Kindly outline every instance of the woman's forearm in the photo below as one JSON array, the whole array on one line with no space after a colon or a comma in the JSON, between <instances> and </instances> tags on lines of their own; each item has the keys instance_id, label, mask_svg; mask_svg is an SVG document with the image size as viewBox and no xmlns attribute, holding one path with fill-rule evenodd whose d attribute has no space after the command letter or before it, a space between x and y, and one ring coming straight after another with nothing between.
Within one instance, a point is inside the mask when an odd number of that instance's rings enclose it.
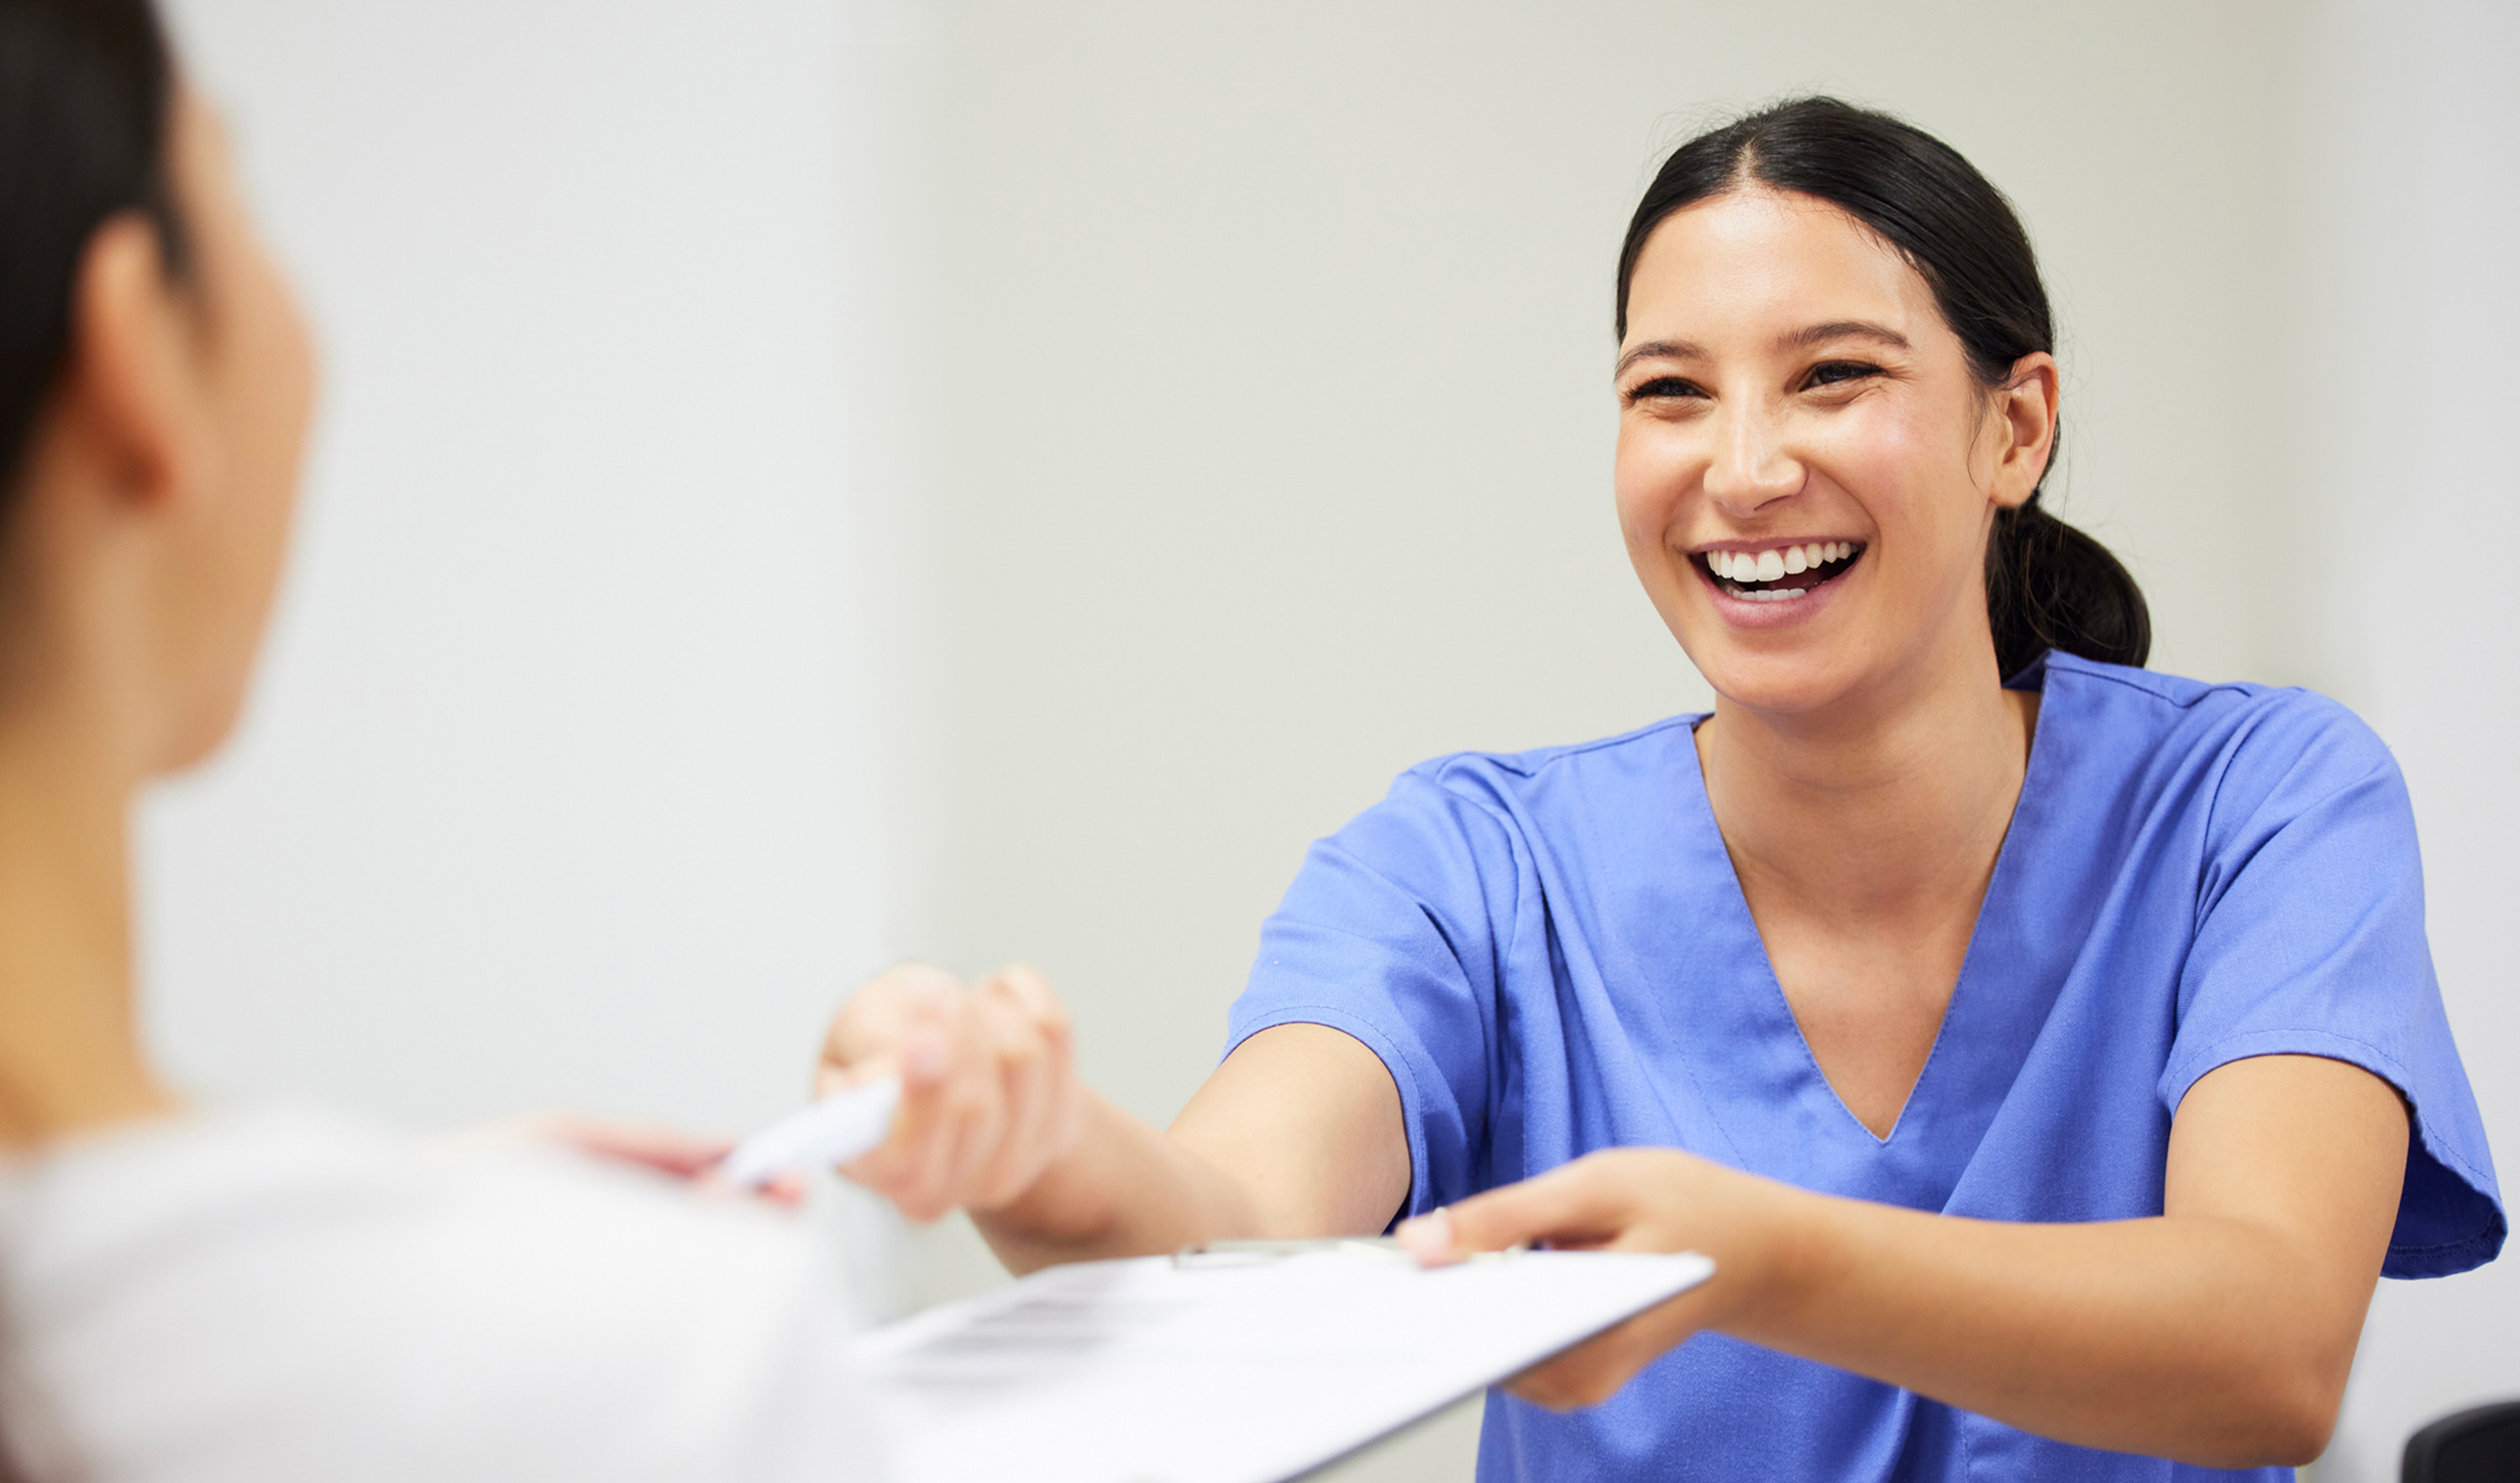
<instances>
[{"instance_id":1,"label":"woman's forearm","mask_svg":"<svg viewBox=\"0 0 2520 1483\"><path fill-rule=\"evenodd\" d=\"M2231 1062L2196 1082L2177 1113L2165 1177L2163 1217L2103 1223L2020 1225L1959 1219L1788 1191L1804 1211L1793 1221L1777 1279L1740 1312L1742 1335L1888 1380L2038 1433L2086 1445L2225 1465L2306 1462L2325 1447L2389 1239L2406 1166L2409 1123L2396 1089L2355 1066L2314 1057L2271 1056Z\"/></svg>"},{"instance_id":2,"label":"woman's forearm","mask_svg":"<svg viewBox=\"0 0 2520 1483\"><path fill-rule=\"evenodd\" d=\"M1014 1201L994 1210L972 1210L973 1221L1003 1263L1018 1274L1064 1262L1170 1252L1196 1241L1261 1234L1261 1218L1249 1191L1195 1153L1100 1096L1091 1092L1087 1127L1074 1146Z\"/></svg>"},{"instance_id":3,"label":"woman's forearm","mask_svg":"<svg viewBox=\"0 0 2520 1483\"><path fill-rule=\"evenodd\" d=\"M1490 1191L1402 1228L1403 1241L1428 1261L1530 1242L1649 1251L1702 1250L1718 1263L1713 1281L1518 1377L1516 1392L1556 1407L1596 1404L1668 1348L1703 1327L1853 1371L2057 1440L2217 1466L2306 1462L2324 1446L2389 1240L2408 1158L2408 1117L2393 1087L2349 1063L2287 1055L2233 1061L2197 1080L2175 1115L2160 1217L2082 1224L2019 1224L1959 1218L1818 1193L1662 1147L1605 1149L1520 1184Z\"/></svg>"},{"instance_id":4,"label":"woman's forearm","mask_svg":"<svg viewBox=\"0 0 2520 1483\"><path fill-rule=\"evenodd\" d=\"M2305 1275L2310 1260L2280 1231L2220 1216L2192 1215L2084 1225L2011 1225L1940 1216L1783 1191L1792 1208L1765 1292L1721 1326L1735 1336L1876 1377L2038 1434L2089 1446L2227 1466L2308 1461L2323 1448L2352 1359L2369 1284L2358 1300Z\"/></svg>"},{"instance_id":5,"label":"woman's forearm","mask_svg":"<svg viewBox=\"0 0 2520 1483\"><path fill-rule=\"evenodd\" d=\"M1018 1272L1066 1261L1167 1252L1197 1241L1243 1236L1285 1237L1369 1234L1384 1230L1408 1195L1412 1175L1397 1088L1376 1055L1340 1031L1295 1022L1260 1031L1238 1046L1165 1133L1090 1093L1085 1129L1074 1145L1014 1201L972 1214L1003 1262Z\"/></svg>"}]
</instances>

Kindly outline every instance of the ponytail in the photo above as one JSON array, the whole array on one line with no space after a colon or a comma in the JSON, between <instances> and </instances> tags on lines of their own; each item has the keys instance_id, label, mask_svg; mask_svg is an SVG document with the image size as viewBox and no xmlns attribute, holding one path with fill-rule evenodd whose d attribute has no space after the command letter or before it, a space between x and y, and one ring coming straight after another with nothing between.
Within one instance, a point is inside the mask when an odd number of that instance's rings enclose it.
<instances>
[{"instance_id":1,"label":"ponytail","mask_svg":"<svg viewBox=\"0 0 2520 1483\"><path fill-rule=\"evenodd\" d=\"M1663 219L1691 204L1754 183L1828 202L1849 213L1905 257L1930 287L1944 320L1960 339L1977 381L1991 390L2002 385L2021 356L2054 350L2053 319L2030 242L2008 201L1951 147L1895 117L1825 97L1807 97L1773 106L1684 143L1664 162L1634 214L1619 259L1614 331L1625 337L1630 285L1647 239ZM2141 666L2149 654L2148 607L2129 571L2095 540L2043 511L2037 491L2021 508L1999 512L1986 555L1984 583L2000 672L2009 678L2051 649L2109 663Z\"/></svg>"},{"instance_id":2,"label":"ponytail","mask_svg":"<svg viewBox=\"0 0 2520 1483\"><path fill-rule=\"evenodd\" d=\"M2040 496L2036 493L2019 508L1998 510L1986 556L1985 580L1989 615L2000 673L2011 678L2051 649L2106 663L2142 667L2148 656L2151 635L2147 604L2127 568L2096 540L2040 508Z\"/></svg>"}]
</instances>

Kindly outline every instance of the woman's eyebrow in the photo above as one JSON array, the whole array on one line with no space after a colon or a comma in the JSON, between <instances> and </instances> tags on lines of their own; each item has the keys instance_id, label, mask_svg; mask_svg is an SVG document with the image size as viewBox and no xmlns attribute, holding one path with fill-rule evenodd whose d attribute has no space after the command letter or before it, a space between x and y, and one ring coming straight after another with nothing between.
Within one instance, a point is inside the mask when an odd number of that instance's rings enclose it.
<instances>
[{"instance_id":1,"label":"woman's eyebrow","mask_svg":"<svg viewBox=\"0 0 2520 1483\"><path fill-rule=\"evenodd\" d=\"M1704 348L1694 342L1680 340L1655 340L1641 343L1622 354L1614 369L1614 378L1622 374L1633 364L1641 359L1659 358L1681 360L1705 358Z\"/></svg>"},{"instance_id":2,"label":"woman's eyebrow","mask_svg":"<svg viewBox=\"0 0 2520 1483\"><path fill-rule=\"evenodd\" d=\"M1911 342L1898 332L1875 321L1844 320L1822 323L1786 334L1777 342L1781 349L1805 348L1842 338L1865 338L1904 351L1912 348ZM1707 351L1696 342L1685 340L1655 340L1639 343L1621 355L1614 370L1614 377L1621 375L1637 361L1650 358L1683 360L1706 358Z\"/></svg>"},{"instance_id":3,"label":"woman's eyebrow","mask_svg":"<svg viewBox=\"0 0 2520 1483\"><path fill-rule=\"evenodd\" d=\"M1781 337L1778 343L1781 348L1807 348L1828 341L1849 337L1870 339L1903 350L1912 348L1909 340L1892 329L1873 321L1830 321L1805 328Z\"/></svg>"}]
</instances>

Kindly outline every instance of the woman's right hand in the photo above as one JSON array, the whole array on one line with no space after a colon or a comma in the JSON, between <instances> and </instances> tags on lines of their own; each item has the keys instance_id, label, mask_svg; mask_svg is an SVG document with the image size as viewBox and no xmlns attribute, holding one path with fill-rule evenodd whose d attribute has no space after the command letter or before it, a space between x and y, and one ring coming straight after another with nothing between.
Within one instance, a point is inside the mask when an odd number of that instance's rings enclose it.
<instances>
[{"instance_id":1,"label":"woman's right hand","mask_svg":"<svg viewBox=\"0 0 2520 1483\"><path fill-rule=\"evenodd\" d=\"M932 966L905 963L868 981L844 1004L826 1036L817 1076L818 1096L889 1072L901 1077L902 1095L889 1137L878 1149L842 1169L849 1178L883 1194L912 1219L930 1220L960 1206L984 1213L1015 1202L1083 1135L1088 1096L1075 1068L1067 1012L1039 973L1023 966L1010 967L971 988Z\"/></svg>"}]
</instances>

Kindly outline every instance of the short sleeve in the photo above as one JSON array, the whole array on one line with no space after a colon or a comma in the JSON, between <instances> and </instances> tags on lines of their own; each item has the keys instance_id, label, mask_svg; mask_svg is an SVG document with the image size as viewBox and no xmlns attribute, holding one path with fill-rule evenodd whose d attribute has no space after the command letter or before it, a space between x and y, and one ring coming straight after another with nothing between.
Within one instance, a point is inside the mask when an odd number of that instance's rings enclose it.
<instances>
[{"instance_id":1,"label":"short sleeve","mask_svg":"<svg viewBox=\"0 0 2520 1483\"><path fill-rule=\"evenodd\" d=\"M1257 1032L1285 1023L1317 1023L1348 1033L1373 1051L1392 1076L1402 1102L1412 1168L1407 1215L1421 1213L1479 1190L1497 1056L1500 978L1527 856L1505 820L1486 806L1446 787L1430 766L1402 776L1386 799L1312 848L1278 911L1266 921L1250 980L1231 1011L1228 1052Z\"/></svg>"},{"instance_id":2,"label":"short sleeve","mask_svg":"<svg viewBox=\"0 0 2520 1483\"><path fill-rule=\"evenodd\" d=\"M2238 742L2215 793L2194 940L2180 985L2177 1034L2158 1091L2172 1112L2198 1078L2230 1061L2264 1055L2311 1055L2356 1063L2392 1084L2408 1101L2413 1125L2401 1205L2382 1273L2399 1278L2445 1276L2478 1267L2498 1253L2508 1230L2477 1105L2452 1037L2426 941L2421 873L2410 804L2400 771L2379 740L2342 708L2294 692L2282 709Z\"/></svg>"}]
</instances>

